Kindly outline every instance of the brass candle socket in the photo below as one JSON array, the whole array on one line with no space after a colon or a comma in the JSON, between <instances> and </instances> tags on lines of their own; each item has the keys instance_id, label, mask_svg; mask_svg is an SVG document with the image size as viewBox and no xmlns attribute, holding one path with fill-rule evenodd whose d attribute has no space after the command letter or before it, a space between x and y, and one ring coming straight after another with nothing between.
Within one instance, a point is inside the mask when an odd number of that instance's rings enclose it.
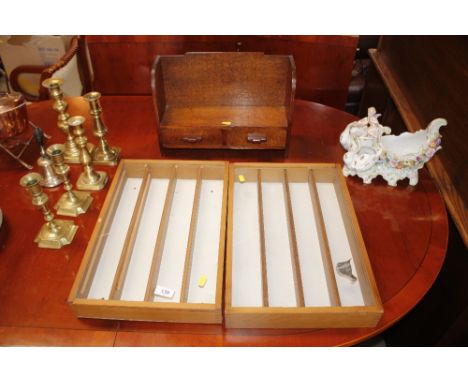
<instances>
[{"instance_id":1,"label":"brass candle socket","mask_svg":"<svg viewBox=\"0 0 468 382\"><path fill-rule=\"evenodd\" d=\"M63 80L55 78L50 78L42 81L42 86L48 89L50 97L55 101L53 107L53 108L58 114L58 120L57 125L61 131L65 134L66 138L65 149L64 154L65 162L68 163L76 164L80 163L80 149L76 144L67 122L70 116L67 112L68 107L68 103L64 101L62 88ZM93 147L91 146L87 148L91 151Z\"/></svg>"},{"instance_id":2,"label":"brass candle socket","mask_svg":"<svg viewBox=\"0 0 468 382\"><path fill-rule=\"evenodd\" d=\"M93 133L99 140L99 145L94 150L92 154L94 164L116 166L118 163L121 150L119 147L110 147L105 137L108 131L102 119L102 110L99 99L101 98L101 93L93 91L88 93L82 97L89 102L90 110L90 114L93 118L94 122L94 129Z\"/></svg>"},{"instance_id":3,"label":"brass candle socket","mask_svg":"<svg viewBox=\"0 0 468 382\"><path fill-rule=\"evenodd\" d=\"M80 191L74 191L69 178L70 168L64 161L64 145L60 144L55 144L47 148L47 153L52 160L57 174L63 179L65 192L60 198L54 207L58 215L71 216L75 217L86 212L91 204L92 200L93 200L91 196L88 192Z\"/></svg>"},{"instance_id":4,"label":"brass candle socket","mask_svg":"<svg viewBox=\"0 0 468 382\"><path fill-rule=\"evenodd\" d=\"M20 179L20 185L28 191L32 197L32 204L39 208L43 214L46 222L41 228L34 241L37 243L40 248L47 248L58 249L71 243L79 226L74 225L73 221L55 220L53 215L48 206L48 196L43 193L40 183L42 177L37 173L32 172L27 174Z\"/></svg>"},{"instance_id":5,"label":"brass candle socket","mask_svg":"<svg viewBox=\"0 0 468 382\"><path fill-rule=\"evenodd\" d=\"M80 190L100 190L104 188L108 180L107 172L101 171L95 171L93 167L92 157L87 147L87 139L85 135L85 131L83 125L85 118L81 116L75 116L68 119L67 123L73 130L75 137L75 141L80 149L80 161L83 166L83 170L77 182L77 188Z\"/></svg>"}]
</instances>

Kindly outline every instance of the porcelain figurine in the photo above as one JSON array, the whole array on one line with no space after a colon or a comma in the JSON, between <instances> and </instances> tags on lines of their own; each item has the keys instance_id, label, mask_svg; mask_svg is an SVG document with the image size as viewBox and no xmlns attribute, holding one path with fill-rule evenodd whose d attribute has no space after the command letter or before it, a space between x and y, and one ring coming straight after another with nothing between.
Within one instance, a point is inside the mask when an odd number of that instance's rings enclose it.
<instances>
[{"instance_id":1,"label":"porcelain figurine","mask_svg":"<svg viewBox=\"0 0 468 382\"><path fill-rule=\"evenodd\" d=\"M380 174L390 186L396 186L399 180L409 178L409 184L415 186L418 182L418 172L434 155L441 147L441 136L439 132L440 127L448 125L444 118L438 118L429 123L426 129L413 133L405 132L397 136L390 135L391 131L389 127L381 125L378 120L380 116L372 106L368 111L368 116L358 121L348 124L340 136L340 143L347 152L343 157L344 163L343 172L345 176L356 175L363 179L364 183L368 184Z\"/></svg>"}]
</instances>

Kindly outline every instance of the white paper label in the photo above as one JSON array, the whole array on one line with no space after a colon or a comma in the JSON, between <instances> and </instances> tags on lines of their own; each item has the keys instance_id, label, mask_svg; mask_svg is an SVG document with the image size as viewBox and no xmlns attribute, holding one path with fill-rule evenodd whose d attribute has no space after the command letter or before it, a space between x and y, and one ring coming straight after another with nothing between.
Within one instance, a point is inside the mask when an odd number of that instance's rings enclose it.
<instances>
[{"instance_id":1,"label":"white paper label","mask_svg":"<svg viewBox=\"0 0 468 382\"><path fill-rule=\"evenodd\" d=\"M158 296L170 299L174 296L175 290L158 285L157 285L155 289L154 294Z\"/></svg>"}]
</instances>

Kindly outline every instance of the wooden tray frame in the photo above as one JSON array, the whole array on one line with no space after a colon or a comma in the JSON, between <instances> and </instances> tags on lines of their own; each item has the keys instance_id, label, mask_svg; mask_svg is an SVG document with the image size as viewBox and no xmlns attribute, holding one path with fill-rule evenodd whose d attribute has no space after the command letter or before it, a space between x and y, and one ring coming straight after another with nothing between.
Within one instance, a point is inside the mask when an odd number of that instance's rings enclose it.
<instances>
[{"instance_id":1,"label":"wooden tray frame","mask_svg":"<svg viewBox=\"0 0 468 382\"><path fill-rule=\"evenodd\" d=\"M146 160L122 160L118 168L93 232L69 297L69 302L74 313L80 317L111 319L199 323L222 323L222 297L227 201L228 167L226 162L206 161ZM156 241L150 273L145 296L145 300L149 299L154 289L162 256L170 208L174 191L175 169L179 170L180 176L192 179L191 174L195 172L197 181L191 218L189 235L184 267L181 302L125 301L119 299L129 264L149 186L149 180L155 171L162 171L161 167L170 172L169 181L160 227ZM222 200L215 303L187 303L187 299L193 244L193 240L197 218L198 204L200 197L201 169L206 172L214 169L217 173L222 172L223 187ZM87 298L105 242L102 233L109 229L113 220L127 177L143 177L142 182L120 258L109 299L103 300Z\"/></svg>"},{"instance_id":2,"label":"wooden tray frame","mask_svg":"<svg viewBox=\"0 0 468 382\"><path fill-rule=\"evenodd\" d=\"M227 246L225 302L225 326L229 328L284 328L375 327L383 313L383 308L357 219L348 190L339 165L335 164L295 164L239 163L230 165L229 174L229 202ZM239 168L257 171L257 186L259 202L259 215L262 286L262 299L263 307L232 307L233 257L233 222L234 200L234 182L238 181L235 172ZM297 307L268 307L268 288L266 278L265 240L263 222L262 197L260 169L276 169L284 171L283 182L289 234ZM286 170L294 172L294 169L307 169L309 173L309 186L318 234L323 239L320 244L324 266L327 270L326 274L331 306L319 307L305 307L299 265L295 235L294 220L291 209L291 201ZM339 298L335 276L332 265L324 222L318 198L314 176L325 172L332 176L346 231L361 288L364 306L340 306Z\"/></svg>"}]
</instances>

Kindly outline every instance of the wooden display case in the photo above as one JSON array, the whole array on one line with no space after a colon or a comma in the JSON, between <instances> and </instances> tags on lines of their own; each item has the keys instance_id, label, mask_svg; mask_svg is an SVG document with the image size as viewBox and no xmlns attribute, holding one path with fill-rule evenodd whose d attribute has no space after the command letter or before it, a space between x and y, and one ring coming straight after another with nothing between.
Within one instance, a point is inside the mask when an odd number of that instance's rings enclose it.
<instances>
[{"instance_id":1,"label":"wooden display case","mask_svg":"<svg viewBox=\"0 0 468 382\"><path fill-rule=\"evenodd\" d=\"M69 301L75 314L80 317L134 320L200 323L222 323L221 305L223 280L228 168L225 162L141 160L122 160L118 168L93 232L69 297ZM158 291L160 295L155 295L155 287L165 288Z\"/></svg>"},{"instance_id":2,"label":"wooden display case","mask_svg":"<svg viewBox=\"0 0 468 382\"><path fill-rule=\"evenodd\" d=\"M225 302L225 326L232 328L312 328L335 327L371 327L377 324L383 312L383 308L349 194L339 164L285 164L243 163L230 166ZM338 272L337 264L350 260L352 274L358 279L354 281Z\"/></svg>"},{"instance_id":3,"label":"wooden display case","mask_svg":"<svg viewBox=\"0 0 468 382\"><path fill-rule=\"evenodd\" d=\"M294 60L292 56L282 55L266 55L262 53L234 53L188 53L184 55L158 56L154 63L152 73L152 84L160 146L167 148L218 148L241 149L286 149L291 125L296 81Z\"/></svg>"}]
</instances>

